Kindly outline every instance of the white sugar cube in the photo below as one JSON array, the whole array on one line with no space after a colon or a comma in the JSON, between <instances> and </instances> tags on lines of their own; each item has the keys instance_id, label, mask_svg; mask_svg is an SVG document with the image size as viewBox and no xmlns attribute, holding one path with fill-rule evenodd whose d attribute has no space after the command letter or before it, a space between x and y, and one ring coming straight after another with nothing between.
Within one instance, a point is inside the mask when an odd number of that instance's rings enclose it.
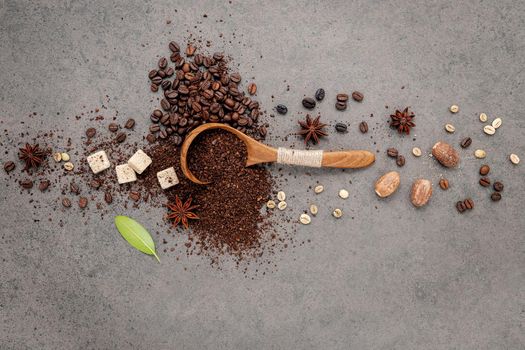
<instances>
[{"instance_id":1,"label":"white sugar cube","mask_svg":"<svg viewBox=\"0 0 525 350\"><path fill-rule=\"evenodd\" d=\"M110 163L106 154L105 151L101 150L88 156L87 161L90 167L94 174L100 173L101 172L111 167L111 163Z\"/></svg>"},{"instance_id":2,"label":"white sugar cube","mask_svg":"<svg viewBox=\"0 0 525 350\"><path fill-rule=\"evenodd\" d=\"M134 170L127 164L116 165L116 173L117 175L118 183L121 184L132 182L137 180L136 174Z\"/></svg>"},{"instance_id":3,"label":"white sugar cube","mask_svg":"<svg viewBox=\"0 0 525 350\"><path fill-rule=\"evenodd\" d=\"M162 189L167 189L179 183L179 181L176 173L174 168L170 167L157 173L157 177L160 185Z\"/></svg>"},{"instance_id":4,"label":"white sugar cube","mask_svg":"<svg viewBox=\"0 0 525 350\"><path fill-rule=\"evenodd\" d=\"M128 161L128 164L136 173L140 174L152 163L152 159L143 151L139 149Z\"/></svg>"}]
</instances>

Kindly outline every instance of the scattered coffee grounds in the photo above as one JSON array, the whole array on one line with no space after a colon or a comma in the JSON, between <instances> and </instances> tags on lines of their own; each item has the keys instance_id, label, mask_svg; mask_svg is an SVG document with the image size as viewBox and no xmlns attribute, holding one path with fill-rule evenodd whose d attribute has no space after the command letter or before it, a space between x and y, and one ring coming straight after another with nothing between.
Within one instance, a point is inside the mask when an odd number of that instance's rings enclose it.
<instances>
[{"instance_id":1,"label":"scattered coffee grounds","mask_svg":"<svg viewBox=\"0 0 525 350\"><path fill-rule=\"evenodd\" d=\"M137 181L140 188L159 188L156 173L173 165L177 171L180 183L164 192L169 202L174 203L177 195L183 202L192 197L192 204L199 206L194 212L199 216L199 220L191 220L189 224L190 230L176 229L188 235L187 249L189 254L195 253L208 255L214 260L226 252L239 260L249 257L258 257L265 248L263 243L272 236L267 214L261 211L271 194L273 183L269 170L263 166L245 167L247 154L244 143L234 135L223 131L212 131L199 136L193 143L189 153L188 164L190 169L196 177L203 181L210 181L210 185L197 185L185 178L180 170L180 150L172 140L155 145L146 151L155 161Z\"/></svg>"}]
</instances>

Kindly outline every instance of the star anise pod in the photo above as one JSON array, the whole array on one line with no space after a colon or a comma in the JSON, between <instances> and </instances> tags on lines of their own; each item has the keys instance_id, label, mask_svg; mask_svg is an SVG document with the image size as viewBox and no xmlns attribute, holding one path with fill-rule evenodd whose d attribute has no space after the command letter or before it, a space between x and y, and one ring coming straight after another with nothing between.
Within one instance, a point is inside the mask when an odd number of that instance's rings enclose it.
<instances>
[{"instance_id":1,"label":"star anise pod","mask_svg":"<svg viewBox=\"0 0 525 350\"><path fill-rule=\"evenodd\" d=\"M19 149L19 159L25 162L25 166L23 170L28 170L31 168L38 168L41 164L46 156L46 152L44 150L40 149L38 144L34 145L30 145L29 143L26 143L25 147Z\"/></svg>"},{"instance_id":2,"label":"star anise pod","mask_svg":"<svg viewBox=\"0 0 525 350\"><path fill-rule=\"evenodd\" d=\"M187 230L189 226L188 219L199 219L199 217L192 211L198 207L198 205L191 205L192 201L191 195L184 204L180 198L176 195L175 204L169 202L166 206L172 211L165 217L168 219L173 219L173 227L176 227L181 221L183 225Z\"/></svg>"},{"instance_id":3,"label":"star anise pod","mask_svg":"<svg viewBox=\"0 0 525 350\"><path fill-rule=\"evenodd\" d=\"M390 126L397 129L399 133L406 133L408 136L410 133L410 129L416 126L412 119L416 117L413 112L409 111L408 106L402 111L396 110L394 114L390 115L391 119Z\"/></svg>"},{"instance_id":4,"label":"star anise pod","mask_svg":"<svg viewBox=\"0 0 525 350\"><path fill-rule=\"evenodd\" d=\"M299 125L301 126L302 130L297 133L303 136L306 145L311 140L314 144L318 143L320 138L329 135L323 130L326 124L320 122L320 116L318 116L314 119L307 113L305 121L298 121Z\"/></svg>"}]
</instances>

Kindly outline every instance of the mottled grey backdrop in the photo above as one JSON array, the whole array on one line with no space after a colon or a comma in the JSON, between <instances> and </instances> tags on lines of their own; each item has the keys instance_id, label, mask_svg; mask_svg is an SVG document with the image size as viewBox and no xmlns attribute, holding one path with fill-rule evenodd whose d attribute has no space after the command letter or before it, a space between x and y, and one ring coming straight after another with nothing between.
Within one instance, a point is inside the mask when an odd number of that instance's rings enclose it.
<instances>
[{"instance_id":1,"label":"mottled grey backdrop","mask_svg":"<svg viewBox=\"0 0 525 350\"><path fill-rule=\"evenodd\" d=\"M289 114L271 119L269 144L301 146L300 139L283 137L296 130L296 119L304 114L299 100L324 86L328 97L318 110L326 122L349 121L351 131L345 135L333 134L321 144L322 148L362 148L380 151L374 167L358 172L292 170L283 188L290 196L288 215L295 219L313 199L321 210L310 226L282 225L295 241L269 258L274 262L268 266L248 265L248 273L226 261L220 269L210 266L207 258L163 252L162 209L124 210L116 205L102 220L96 215L79 216L79 210L54 210L59 194L22 193L13 179L0 175L0 211L0 349L524 349L525 292L524 217L525 163L514 167L506 158L512 151L524 157L525 3L521 1L230 1L0 1L0 114L2 161L15 158L21 131L35 137L39 130L59 129L81 151L80 137L89 120L74 121L74 116L105 104L104 115L137 118L137 130L146 129L148 113L156 104L148 90L146 75L172 38L182 43L191 32L213 41L211 51L222 50L231 55L244 78L257 81L260 101L268 112L277 102L288 104ZM154 232L162 263L129 248L112 226L112 214L123 213L136 217ZM372 184L379 175L397 166L383 154L388 146L396 146L407 157L398 194L387 200L377 200ZM430 147L440 138L456 145L464 135L475 139L469 151L463 151L460 169L446 171L428 156ZM415 177L427 177L436 185L442 173L453 184L447 193L437 188L429 206L415 210L407 200L410 184ZM477 185L479 161L471 154L476 147L486 149L493 178L505 182L504 199L495 205L488 200L489 192ZM414 137L399 137L385 126L390 110L410 105L417 115ZM334 93L359 89L366 95L363 104L352 103L345 113L334 111ZM492 138L482 134L478 113L503 117L503 125ZM454 201L470 196L477 202L474 210L461 216L455 212ZM307 188L319 181L325 185L325 192L316 198ZM372 128L368 135L359 134L356 124L365 119ZM338 205L346 215L336 222L328 213ZM348 189L351 197L344 202L336 196L342 186ZM448 122L456 126L456 134L444 134L443 125ZM417 160L409 152L418 145L425 155ZM453 102L462 108L456 116L447 112ZM66 139L47 140L58 147L66 145ZM142 135L138 131L131 137L140 142ZM167 236L169 248L178 240Z\"/></svg>"}]
</instances>

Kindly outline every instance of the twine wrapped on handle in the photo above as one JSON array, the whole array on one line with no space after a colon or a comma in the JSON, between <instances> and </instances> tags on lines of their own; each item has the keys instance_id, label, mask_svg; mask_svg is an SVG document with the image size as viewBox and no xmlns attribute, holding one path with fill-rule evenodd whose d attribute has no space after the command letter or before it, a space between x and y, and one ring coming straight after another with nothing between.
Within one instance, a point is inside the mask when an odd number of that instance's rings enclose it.
<instances>
[{"instance_id":1,"label":"twine wrapped on handle","mask_svg":"<svg viewBox=\"0 0 525 350\"><path fill-rule=\"evenodd\" d=\"M323 151L321 150L296 150L279 147L277 151L277 163L313 167L322 167Z\"/></svg>"}]
</instances>

